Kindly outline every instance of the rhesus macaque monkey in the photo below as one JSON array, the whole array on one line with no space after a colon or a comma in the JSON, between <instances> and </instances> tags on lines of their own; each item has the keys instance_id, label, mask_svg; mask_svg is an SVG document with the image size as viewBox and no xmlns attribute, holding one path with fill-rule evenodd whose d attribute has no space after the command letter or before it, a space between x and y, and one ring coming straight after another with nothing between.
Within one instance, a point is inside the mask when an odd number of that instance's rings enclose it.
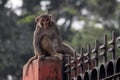
<instances>
[{"instance_id":1,"label":"rhesus macaque monkey","mask_svg":"<svg viewBox=\"0 0 120 80\"><path fill-rule=\"evenodd\" d=\"M26 69L25 74L26 75L30 64L33 60L38 58L41 56L39 55L51 56L58 55L64 53L65 55L67 54L73 56L74 56L75 50L71 48L71 47L64 43L63 43L59 32L55 21L53 20L51 16L47 14L42 14L44 15L41 15L35 18L35 20L37 24L36 23L36 28L34 32L33 41L34 50L35 56L29 59L29 60L26 65L27 65Z\"/></svg>"}]
</instances>

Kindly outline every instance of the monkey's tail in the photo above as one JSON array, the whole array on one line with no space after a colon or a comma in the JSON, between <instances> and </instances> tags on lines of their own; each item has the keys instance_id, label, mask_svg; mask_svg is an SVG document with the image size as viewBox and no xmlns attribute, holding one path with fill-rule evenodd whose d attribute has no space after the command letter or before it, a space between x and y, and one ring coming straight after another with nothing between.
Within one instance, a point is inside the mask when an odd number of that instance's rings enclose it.
<instances>
[{"instance_id":1,"label":"monkey's tail","mask_svg":"<svg viewBox=\"0 0 120 80\"><path fill-rule=\"evenodd\" d=\"M24 76L27 76L28 74L28 70L31 62L39 57L36 56L34 56L30 58L26 64L26 66Z\"/></svg>"}]
</instances>

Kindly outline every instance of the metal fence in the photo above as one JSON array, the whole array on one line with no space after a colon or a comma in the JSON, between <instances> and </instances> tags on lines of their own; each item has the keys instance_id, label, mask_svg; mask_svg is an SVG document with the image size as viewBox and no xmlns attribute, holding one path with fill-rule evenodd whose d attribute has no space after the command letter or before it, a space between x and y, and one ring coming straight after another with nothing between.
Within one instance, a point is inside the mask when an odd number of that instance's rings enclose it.
<instances>
[{"instance_id":1,"label":"metal fence","mask_svg":"<svg viewBox=\"0 0 120 80\"><path fill-rule=\"evenodd\" d=\"M115 37L115 33L113 30L112 35L112 37L110 41L108 43L107 36L108 35L104 35L103 42L103 43L104 44L100 45L97 39L95 42L95 46L93 50L91 47L91 44L89 43L87 47L87 51L85 52L83 48L81 48L81 52L79 56L75 54L74 58L69 56L64 56L63 63L64 61L63 70L63 80L120 80L120 60L119 56L118 56L115 54L119 52L120 44L120 37ZM113 56L112 57L111 59L108 59L108 54Z\"/></svg>"}]
</instances>

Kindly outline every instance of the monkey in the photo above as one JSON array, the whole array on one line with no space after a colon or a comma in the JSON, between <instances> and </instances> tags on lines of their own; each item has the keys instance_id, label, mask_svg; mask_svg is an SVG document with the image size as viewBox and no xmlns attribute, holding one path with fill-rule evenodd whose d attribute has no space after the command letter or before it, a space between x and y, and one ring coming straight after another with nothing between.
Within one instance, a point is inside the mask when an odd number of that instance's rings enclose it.
<instances>
[{"instance_id":1,"label":"monkey","mask_svg":"<svg viewBox=\"0 0 120 80\"><path fill-rule=\"evenodd\" d=\"M59 47L60 47L62 43L61 42L61 38L59 34L59 32L54 21L50 18L52 17L47 15L43 14L45 15L38 16L35 20L37 23L36 29L37 28L35 31L37 31L35 33L35 37L38 36L39 36L39 40L40 40L41 43L40 44L36 43L35 45L35 42L40 42L38 41L36 41L32 44L34 45L34 49L35 51L40 53L41 51L41 54L46 54L44 52L48 51L48 53L48 54L52 56L51 51L49 51L51 48L49 49L48 47L47 50L42 49L44 46L49 45L45 43L44 45L41 45L43 40L46 40L42 38L44 38L45 35L47 37L48 36L50 40L51 41L53 46L55 49L54 53L56 51L58 51L56 50L61 51L57 49L59 49ZM37 32L39 35L36 35ZM37 37L36 40L38 40ZM40 49L42 50L39 50Z\"/></svg>"},{"instance_id":2,"label":"monkey","mask_svg":"<svg viewBox=\"0 0 120 80\"><path fill-rule=\"evenodd\" d=\"M35 18L35 22L37 23L36 26L33 37L33 44L35 56L34 56L28 60L26 68L25 75L27 75L27 73L30 63L34 60L40 57L45 57L42 55L49 56L53 56L58 55L63 53L64 55L68 54L69 55L74 56L75 50L71 47L68 45L64 43L63 42L58 29L56 23L52 18L51 16L47 14L42 14L44 15L41 15Z\"/></svg>"},{"instance_id":3,"label":"monkey","mask_svg":"<svg viewBox=\"0 0 120 80\"><path fill-rule=\"evenodd\" d=\"M36 29L35 31L37 32L34 32L34 35L36 38L36 33L40 34L38 35L37 36L41 37L46 34L47 35L51 38L53 45L54 46L56 51L59 53L61 53L63 51L65 53L67 53L73 56L74 55L73 51L74 53L74 49L73 49L69 46L66 44L62 42L62 38L61 37L58 29L56 23L52 18L51 16L47 14L42 14L44 15L41 15L37 17L36 17L35 21L37 22ZM40 49L40 47L38 43L34 44L36 43L33 43L34 47L34 50L37 52L42 52L38 49ZM37 40L39 39L33 38ZM43 47L45 45L44 43ZM35 41L38 42L40 41ZM47 22L44 22L45 21Z\"/></svg>"}]
</instances>

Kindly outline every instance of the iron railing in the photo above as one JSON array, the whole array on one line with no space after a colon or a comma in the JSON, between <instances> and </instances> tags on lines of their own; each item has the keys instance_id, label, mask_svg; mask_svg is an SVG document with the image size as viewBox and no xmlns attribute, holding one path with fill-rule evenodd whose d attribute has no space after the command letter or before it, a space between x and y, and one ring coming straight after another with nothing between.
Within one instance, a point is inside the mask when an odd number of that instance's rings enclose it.
<instances>
[{"instance_id":1,"label":"iron railing","mask_svg":"<svg viewBox=\"0 0 120 80\"><path fill-rule=\"evenodd\" d=\"M120 38L120 37L115 37L115 33L113 30L112 34L112 38L108 43L107 36L108 35L104 35L103 42L102 46L101 44L100 46L98 40L95 41L95 45L94 49L91 49L91 44L89 43L87 47L87 53L86 51L85 53L83 48L81 48L81 52L79 56L75 54L74 58L69 56L64 56L63 61L64 62L63 69L63 80L120 80L120 60L119 56L116 56L117 50L118 49L120 48L120 42L119 44ZM108 54L112 54L112 59L110 60L108 60ZM103 60L103 62L101 62L101 61L101 56ZM67 63L66 61L67 59Z\"/></svg>"}]
</instances>

